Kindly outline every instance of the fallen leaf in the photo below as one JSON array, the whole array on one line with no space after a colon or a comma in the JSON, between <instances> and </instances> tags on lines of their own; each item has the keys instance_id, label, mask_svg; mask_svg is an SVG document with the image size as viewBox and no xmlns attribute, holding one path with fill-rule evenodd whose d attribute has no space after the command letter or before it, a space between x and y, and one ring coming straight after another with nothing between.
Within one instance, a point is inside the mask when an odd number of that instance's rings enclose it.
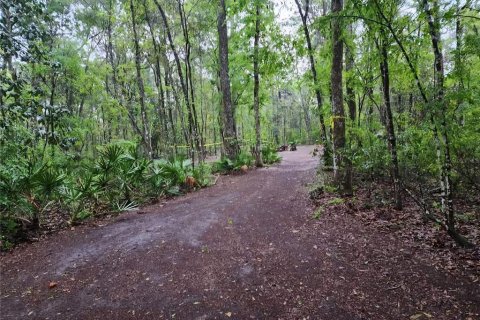
<instances>
[{"instance_id":1,"label":"fallen leaf","mask_svg":"<svg viewBox=\"0 0 480 320\"><path fill-rule=\"evenodd\" d=\"M410 320L414 320L418 319L423 318L424 315L425 317L430 318L431 316L430 314L422 312L423 313L418 313L410 316L409 318Z\"/></svg>"},{"instance_id":2,"label":"fallen leaf","mask_svg":"<svg viewBox=\"0 0 480 320\"><path fill-rule=\"evenodd\" d=\"M48 289L52 289L56 287L57 285L57 283L55 282L50 282L48 287L50 288Z\"/></svg>"},{"instance_id":3,"label":"fallen leaf","mask_svg":"<svg viewBox=\"0 0 480 320\"><path fill-rule=\"evenodd\" d=\"M227 312L225 314L227 317L231 317L232 316L232 312Z\"/></svg>"}]
</instances>

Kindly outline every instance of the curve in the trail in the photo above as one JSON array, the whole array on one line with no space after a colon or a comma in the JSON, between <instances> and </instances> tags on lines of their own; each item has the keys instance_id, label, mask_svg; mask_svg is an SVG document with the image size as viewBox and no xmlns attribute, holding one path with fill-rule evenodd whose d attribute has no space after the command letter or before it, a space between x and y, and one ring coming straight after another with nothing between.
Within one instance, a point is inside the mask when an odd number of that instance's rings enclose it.
<instances>
[{"instance_id":1,"label":"curve in the trail","mask_svg":"<svg viewBox=\"0 0 480 320\"><path fill-rule=\"evenodd\" d=\"M313 178L318 159L311 156L312 147L299 147L297 152L281 152L283 160L280 164L262 169L252 170L245 175L222 177L215 186L163 203L140 209L143 214L127 213L96 228L81 227L74 231L65 231L23 249L16 250L11 257L2 258L2 318L16 318L26 316L74 318L81 316L94 317L105 313L127 318L137 309L137 314L166 315L172 312L188 315L190 311L200 316L216 314L222 310L208 309L197 312L185 308L175 311L186 296L199 295L205 289L198 285L206 275L214 278L226 273L222 267L231 268L231 263L225 265L225 261L248 260L253 253L259 250L271 250L269 244L276 240L285 243L277 245L290 246L284 235L290 236L299 215L303 216L306 208L304 185ZM147 274L142 281L142 295L129 294L123 298L121 293L132 289L132 276L124 270L130 270L134 275ZM237 273L245 280L255 272L253 265L241 264ZM196 278L199 283L181 283L171 286L173 278L181 279L187 272L190 278ZM189 260L197 260L199 255L205 263L197 269L190 269ZM206 282L221 294L228 289L215 284L217 280L211 279ZM167 291L176 292L175 286L185 288L177 299ZM47 284L54 280L58 286L50 290ZM148 293L152 294L146 302L143 297ZM155 271L147 271L152 265L156 266ZM230 252L238 250L238 246L243 247L242 252ZM165 292L158 293L158 289L163 287ZM149 287L148 282L159 282Z\"/></svg>"},{"instance_id":2,"label":"curve in the trail","mask_svg":"<svg viewBox=\"0 0 480 320\"><path fill-rule=\"evenodd\" d=\"M362 222L357 213L346 210L357 200L337 206L325 206L320 220L312 219L312 208L308 200L306 185L313 181L318 160L309 153L314 147L299 147L297 152L282 152L283 161L278 165L250 171L246 174L221 177L215 186L161 203L142 208L140 213L125 213L115 219L97 222L97 228L87 225L60 232L41 241L18 248L11 254L1 256L0 319L296 319L428 319L473 319L480 314L480 292L474 275L460 272L452 273L432 266L435 262L429 249L399 238L397 233ZM49 289L49 282L56 282L56 287Z\"/></svg>"}]
</instances>

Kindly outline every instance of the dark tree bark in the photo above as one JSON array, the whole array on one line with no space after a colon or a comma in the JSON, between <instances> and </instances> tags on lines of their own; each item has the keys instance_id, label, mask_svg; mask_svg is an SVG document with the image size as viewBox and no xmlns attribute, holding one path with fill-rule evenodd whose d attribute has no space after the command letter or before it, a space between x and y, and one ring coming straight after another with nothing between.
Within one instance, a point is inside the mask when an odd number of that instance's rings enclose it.
<instances>
[{"instance_id":1,"label":"dark tree bark","mask_svg":"<svg viewBox=\"0 0 480 320\"><path fill-rule=\"evenodd\" d=\"M401 51L414 78L417 87L421 95L423 101L427 104L430 102L428 98L425 90L420 79L417 71L414 65L410 56L404 46L403 43L398 36L391 22L384 13L377 0L373 0L376 7L377 11L384 23L384 25L390 32L395 41L399 47Z\"/></svg>"},{"instance_id":2,"label":"dark tree bark","mask_svg":"<svg viewBox=\"0 0 480 320\"><path fill-rule=\"evenodd\" d=\"M222 112L223 138L223 143L226 156L230 159L234 159L239 152L239 147L237 139L234 108L232 104L230 84L228 54L228 39L226 19L226 13L225 0L219 0L218 5L217 25L219 41L219 63L220 87L221 91L223 108Z\"/></svg>"},{"instance_id":3,"label":"dark tree bark","mask_svg":"<svg viewBox=\"0 0 480 320\"><path fill-rule=\"evenodd\" d=\"M187 20L185 14L183 5L182 0L178 0L178 4L182 28L183 33L185 42L185 53L186 75L186 80L187 90L189 90L190 97L189 124L192 127L191 130L195 144L196 149L198 152L200 161L203 161L204 156L205 156L203 148L202 140L202 136L201 130L199 130L198 118L196 108L193 81L191 62L191 47L189 37L188 27Z\"/></svg>"},{"instance_id":4,"label":"dark tree bark","mask_svg":"<svg viewBox=\"0 0 480 320\"><path fill-rule=\"evenodd\" d=\"M149 9L146 0L143 0L145 11L145 16L151 38L153 46L153 67L155 84L158 90L157 105L158 122L162 123L163 134L165 138L164 144L168 143L169 139L168 120L167 121L165 102L165 91L163 87L162 77L162 73L160 60L161 52L160 54L161 47L156 38L152 19L149 13Z\"/></svg>"},{"instance_id":5,"label":"dark tree bark","mask_svg":"<svg viewBox=\"0 0 480 320\"><path fill-rule=\"evenodd\" d=\"M346 98L349 112L349 116L353 123L355 123L356 114L356 110L355 91L353 85L353 76L350 74L346 80ZM355 61L353 48L347 45L346 48L346 62L345 67L347 72L351 72L354 67ZM353 35L352 23L348 27L350 35Z\"/></svg>"},{"instance_id":6,"label":"dark tree bark","mask_svg":"<svg viewBox=\"0 0 480 320\"><path fill-rule=\"evenodd\" d=\"M187 107L187 111L189 124L189 136L188 141L192 150L191 154L192 162L195 163L195 158L193 150L196 145L198 151L200 151L200 144L196 130L193 112L190 98L189 87L189 79L185 80L184 74L182 68L180 58L173 39L167 17L163 8L158 0L154 0L155 3L159 11L163 21L167 35L168 41L173 54L176 65L181 87ZM182 21L182 28L184 27Z\"/></svg>"},{"instance_id":7,"label":"dark tree bark","mask_svg":"<svg viewBox=\"0 0 480 320\"><path fill-rule=\"evenodd\" d=\"M450 151L450 145L447 122L447 103L445 100L443 54L441 48L440 23L439 20L439 6L438 1L434 1L433 8L430 8L428 0L422 0L422 5L426 16L432 45L432 49L434 56L435 80L435 95L434 99L435 107L434 113L440 124L438 129L435 119L433 121L434 131L437 142L437 154L441 168L441 175L440 180L442 209L448 234L456 241L463 246L472 246L471 243L457 232L455 225L455 216L451 178L452 174L452 165ZM439 143L440 138L443 142Z\"/></svg>"},{"instance_id":8,"label":"dark tree bark","mask_svg":"<svg viewBox=\"0 0 480 320\"><path fill-rule=\"evenodd\" d=\"M331 80L332 102L333 132L333 150L334 172L334 180L338 187L340 187L345 194L352 194L351 170L348 170L348 160L345 155L345 147L346 143L345 132L345 115L343 101L343 84L342 86L343 56L342 27L340 18L332 18L332 57ZM343 0L332 0L331 6L333 15L337 15L343 10Z\"/></svg>"},{"instance_id":9,"label":"dark tree bark","mask_svg":"<svg viewBox=\"0 0 480 320\"><path fill-rule=\"evenodd\" d=\"M132 0L130 0L130 9L132 21L132 27L134 39L135 55L135 59L136 73L137 83L139 91L139 99L141 111L141 116L143 127L142 138L144 143L147 150L148 157L151 159L153 154L149 126L145 100L145 92L143 79L141 73L141 52L139 44L139 40L137 30L135 12L135 8Z\"/></svg>"},{"instance_id":10,"label":"dark tree bark","mask_svg":"<svg viewBox=\"0 0 480 320\"><path fill-rule=\"evenodd\" d=\"M259 81L259 51L260 29L260 5L257 1L256 8L255 28L254 45L254 54L253 58L254 72L254 102L255 124L255 128L256 140L255 147L256 167L263 167L263 163L261 145L261 138L260 115L259 90L260 86Z\"/></svg>"},{"instance_id":11,"label":"dark tree bark","mask_svg":"<svg viewBox=\"0 0 480 320\"><path fill-rule=\"evenodd\" d=\"M382 86L384 99L386 122L386 127L388 138L388 144L392 160L391 167L391 173L394 183L394 187L395 209L401 210L403 206L402 202L401 185L398 162L396 139L394 124L391 106L390 85L390 77L388 59L388 40L383 31L382 34L382 38L379 47L381 59L380 66L382 81Z\"/></svg>"}]
</instances>

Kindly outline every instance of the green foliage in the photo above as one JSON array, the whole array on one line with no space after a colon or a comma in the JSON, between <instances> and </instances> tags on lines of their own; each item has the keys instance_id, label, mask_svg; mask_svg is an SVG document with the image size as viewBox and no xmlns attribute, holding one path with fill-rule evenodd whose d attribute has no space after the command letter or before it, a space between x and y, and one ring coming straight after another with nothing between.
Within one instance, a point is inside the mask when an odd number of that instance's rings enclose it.
<instances>
[{"instance_id":1,"label":"green foliage","mask_svg":"<svg viewBox=\"0 0 480 320\"><path fill-rule=\"evenodd\" d=\"M168 193L173 194L180 192L173 187L178 186L184 186L188 176L192 176L193 172L191 160L179 157L181 158L172 158L169 160L158 160L154 161L155 172L160 175L163 182L163 187Z\"/></svg>"},{"instance_id":2,"label":"green foliage","mask_svg":"<svg viewBox=\"0 0 480 320\"><path fill-rule=\"evenodd\" d=\"M138 207L138 206L135 202L131 202L131 201L126 200L122 202L116 202L113 206L113 212L118 213L120 213L126 211L132 211L137 209Z\"/></svg>"},{"instance_id":3,"label":"green foliage","mask_svg":"<svg viewBox=\"0 0 480 320\"><path fill-rule=\"evenodd\" d=\"M330 199L327 203L327 204L332 205L337 205L342 204L344 203L344 199L340 198L334 198Z\"/></svg>"},{"instance_id":4,"label":"green foliage","mask_svg":"<svg viewBox=\"0 0 480 320\"><path fill-rule=\"evenodd\" d=\"M281 157L279 156L277 151L275 147L272 145L266 145L262 150L262 159L265 164L273 164L281 161Z\"/></svg>"},{"instance_id":5,"label":"green foliage","mask_svg":"<svg viewBox=\"0 0 480 320\"><path fill-rule=\"evenodd\" d=\"M212 182L212 166L208 164L204 163L197 165L193 171L193 176L200 187L204 187L209 186Z\"/></svg>"},{"instance_id":6,"label":"green foliage","mask_svg":"<svg viewBox=\"0 0 480 320\"><path fill-rule=\"evenodd\" d=\"M232 171L234 167L234 163L233 161L226 157L222 157L222 158L214 163L212 168L214 172L226 173Z\"/></svg>"},{"instance_id":7,"label":"green foliage","mask_svg":"<svg viewBox=\"0 0 480 320\"><path fill-rule=\"evenodd\" d=\"M324 191L328 193L334 193L338 192L338 188L336 186L328 184L327 184L325 185L324 186Z\"/></svg>"},{"instance_id":8,"label":"green foliage","mask_svg":"<svg viewBox=\"0 0 480 320\"><path fill-rule=\"evenodd\" d=\"M351 128L350 135L352 143L350 150L348 150L350 159L351 159L355 168L361 172L370 174L371 175L379 175L381 176L388 172L388 165L390 157L384 136L386 134L377 122L376 127L377 129L358 127Z\"/></svg>"},{"instance_id":9,"label":"green foliage","mask_svg":"<svg viewBox=\"0 0 480 320\"><path fill-rule=\"evenodd\" d=\"M253 156L249 153L241 151L233 161L225 157L214 163L212 168L213 172L226 173L232 171L238 171L243 165L248 167L253 165L254 161Z\"/></svg>"},{"instance_id":10,"label":"green foliage","mask_svg":"<svg viewBox=\"0 0 480 320\"><path fill-rule=\"evenodd\" d=\"M43 162L37 163L30 161L5 161L0 168L0 226L1 240L4 246L8 246L15 242L23 227L34 224L37 229L49 214L59 214L58 210L68 214L69 218L66 222L71 225L78 223L93 216L109 212L117 213L136 209L139 203L160 195L178 195L190 187L186 185L187 177L192 177L196 180L195 187L204 187L209 185L211 180L211 167L207 164L200 164L193 169L191 160L180 157L174 157L168 160L157 160L151 161L141 156L135 143L127 141L119 141L100 148L97 160L87 160L85 165L78 165L75 159L56 157L54 161L47 158ZM240 158L241 163L247 160Z\"/></svg>"},{"instance_id":11,"label":"green foliage","mask_svg":"<svg viewBox=\"0 0 480 320\"><path fill-rule=\"evenodd\" d=\"M318 207L312 215L312 218L316 220L319 220L321 216L324 212L324 208L321 206L319 207Z\"/></svg>"},{"instance_id":12,"label":"green foliage","mask_svg":"<svg viewBox=\"0 0 480 320\"><path fill-rule=\"evenodd\" d=\"M249 167L253 165L254 161L254 159L250 152L240 152L237 156L233 164L234 166L233 170L237 170L239 169L243 166L245 166Z\"/></svg>"}]
</instances>

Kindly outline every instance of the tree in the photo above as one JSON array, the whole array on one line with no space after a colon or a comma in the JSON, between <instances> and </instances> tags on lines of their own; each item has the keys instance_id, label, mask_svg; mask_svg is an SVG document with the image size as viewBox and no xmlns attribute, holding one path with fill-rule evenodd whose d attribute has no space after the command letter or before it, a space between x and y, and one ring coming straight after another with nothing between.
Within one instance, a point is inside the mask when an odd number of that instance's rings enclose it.
<instances>
[{"instance_id":1,"label":"tree","mask_svg":"<svg viewBox=\"0 0 480 320\"><path fill-rule=\"evenodd\" d=\"M137 29L135 13L135 8L133 0L130 0L130 9L132 25L134 45L135 51L135 58L136 76L139 92L139 99L141 110L141 117L143 126L142 139L146 147L149 158L152 158L153 152L149 124L146 107L145 96L145 91L144 84L141 72L141 51L139 43Z\"/></svg>"},{"instance_id":2,"label":"tree","mask_svg":"<svg viewBox=\"0 0 480 320\"><path fill-rule=\"evenodd\" d=\"M472 246L469 242L456 231L455 222L455 212L453 203L452 180L452 171L450 137L449 138L447 119L447 103L445 99L444 85L445 81L443 59L443 55L441 47L441 42L439 14L439 6L438 1L433 1L433 8L430 8L429 0L422 0L422 4L428 25L434 57L435 78L434 105L435 109L432 116L435 137L437 144L437 155L441 169L440 180L441 196L442 212L444 216L447 232L458 242L465 246ZM440 124L437 128L437 120Z\"/></svg>"},{"instance_id":3,"label":"tree","mask_svg":"<svg viewBox=\"0 0 480 320\"><path fill-rule=\"evenodd\" d=\"M218 5L217 22L218 38L219 60L219 70L220 88L222 99L222 119L223 133L222 137L226 156L230 159L235 159L239 151L239 147L237 139L234 107L232 103L230 85L228 50L228 38L226 18L226 11L225 0L219 0Z\"/></svg>"},{"instance_id":4,"label":"tree","mask_svg":"<svg viewBox=\"0 0 480 320\"><path fill-rule=\"evenodd\" d=\"M393 115L392 113L390 91L390 72L388 58L389 39L383 30L379 31L381 35L380 44L376 43L380 52L380 67L385 110L386 118L386 125L387 137L391 158L391 173L393 180L394 187L395 207L397 210L401 210L403 206L402 203L402 190L399 170L396 138Z\"/></svg>"},{"instance_id":5,"label":"tree","mask_svg":"<svg viewBox=\"0 0 480 320\"><path fill-rule=\"evenodd\" d=\"M348 164L349 160L346 156L345 151L346 140L345 133L345 117L343 97L343 83L342 79L343 65L343 52L342 25L340 17L334 17L332 20L332 57L331 80L332 104L333 131L332 129L333 151L334 177L335 182L342 190L346 194L352 194L352 183L351 170L345 169ZM333 15L339 15L343 7L343 0L332 0L331 10Z\"/></svg>"},{"instance_id":6,"label":"tree","mask_svg":"<svg viewBox=\"0 0 480 320\"><path fill-rule=\"evenodd\" d=\"M254 88L253 92L254 100L255 126L255 147L256 167L263 167L261 144L260 104L259 97L260 84L259 83L259 51L260 29L260 22L261 18L260 9L260 4L258 0L255 5L255 23L254 46L253 62L254 66Z\"/></svg>"},{"instance_id":7,"label":"tree","mask_svg":"<svg viewBox=\"0 0 480 320\"><path fill-rule=\"evenodd\" d=\"M328 140L327 131L325 124L325 121L323 113L323 108L322 95L320 85L318 78L317 73L314 55L308 23L310 4L309 0L306 0L305 5L305 10L303 10L301 5L300 0L295 0L302 23L304 33L307 45L307 50L314 86L315 95L319 112L321 131L321 136L322 142L324 146L324 157L327 163L330 158L330 148Z\"/></svg>"}]
</instances>

